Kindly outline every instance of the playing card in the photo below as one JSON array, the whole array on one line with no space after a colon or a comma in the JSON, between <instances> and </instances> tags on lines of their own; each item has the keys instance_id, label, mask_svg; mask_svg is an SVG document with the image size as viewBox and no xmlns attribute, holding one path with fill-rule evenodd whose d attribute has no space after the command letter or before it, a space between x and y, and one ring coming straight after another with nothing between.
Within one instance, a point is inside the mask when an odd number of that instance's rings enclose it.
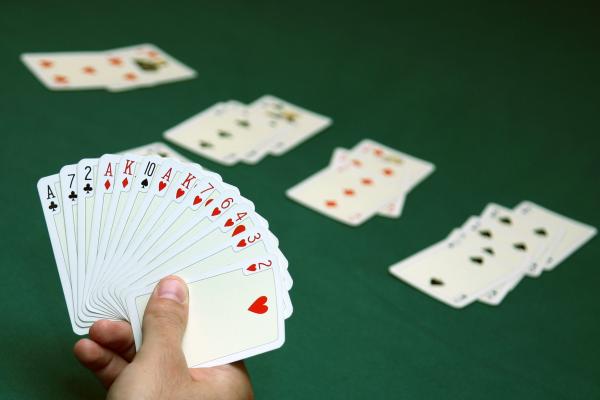
<instances>
[{"instance_id":1,"label":"playing card","mask_svg":"<svg viewBox=\"0 0 600 400\"><path fill-rule=\"evenodd\" d=\"M142 44L138 45L115 49L110 50L106 52L107 56L113 59L131 63L136 66L136 72L108 85L109 91L119 91L126 90L143 86L149 86L194 78L197 75L195 71L169 55L153 44Z\"/></svg>"},{"instance_id":2,"label":"playing card","mask_svg":"<svg viewBox=\"0 0 600 400\"><path fill-rule=\"evenodd\" d=\"M564 216L544 208L534 203L528 201L524 201L515 208L515 213L529 221L529 224L536 227L535 229L540 231L548 226L556 227L564 230L564 234L561 240L546 253L544 258L539 261L544 270L551 270L554 268L587 242L596 235L597 231L594 227L587 225Z\"/></svg>"},{"instance_id":3,"label":"playing card","mask_svg":"<svg viewBox=\"0 0 600 400\"><path fill-rule=\"evenodd\" d=\"M333 121L329 118L304 109L271 95L265 95L253 102L249 107L253 113L264 115L267 120L272 121L280 121L283 132L272 142L270 153L276 155L280 155L327 128Z\"/></svg>"},{"instance_id":4,"label":"playing card","mask_svg":"<svg viewBox=\"0 0 600 400\"><path fill-rule=\"evenodd\" d=\"M377 214L386 217L393 218L397 218L401 215L405 200L405 193L401 193L399 196L383 206L382 208L378 210ZM337 167L341 166L351 161L349 155L349 150L342 148L335 148L330 161L330 166Z\"/></svg>"},{"instance_id":5,"label":"playing card","mask_svg":"<svg viewBox=\"0 0 600 400\"><path fill-rule=\"evenodd\" d=\"M469 304L494 287L521 274L528 262L529 257L516 249L509 243L501 241L493 243L489 243L474 234L461 235L459 231L448 238L394 265L389 268L390 273L421 291L455 308L461 308Z\"/></svg>"},{"instance_id":6,"label":"playing card","mask_svg":"<svg viewBox=\"0 0 600 400\"><path fill-rule=\"evenodd\" d=\"M188 150L198 154L211 160L226 165L233 165L239 161L240 155L230 146L233 136L231 124L227 124L227 115L235 112L236 105L231 103L218 103L166 131L163 135L165 139L174 143Z\"/></svg>"},{"instance_id":7,"label":"playing card","mask_svg":"<svg viewBox=\"0 0 600 400\"><path fill-rule=\"evenodd\" d=\"M84 334L86 331L75 324L74 317L72 286L70 280L69 263L67 245L67 241L62 209L62 199L60 193L60 179L58 174L39 179L37 186L47 227L49 232L50 240L67 308L73 331L79 334Z\"/></svg>"},{"instance_id":8,"label":"playing card","mask_svg":"<svg viewBox=\"0 0 600 400\"><path fill-rule=\"evenodd\" d=\"M312 209L339 221L352 226L357 226L371 217L386 204L398 197L401 192L403 176L399 174L396 166L390 165L383 168L358 167L351 162L338 167L329 167L322 170L286 191L288 197Z\"/></svg>"},{"instance_id":9,"label":"playing card","mask_svg":"<svg viewBox=\"0 0 600 400\"><path fill-rule=\"evenodd\" d=\"M189 291L189 315L187 327L182 346L189 367L207 367L229 363L280 347L284 340L284 326L279 295L281 291L278 274L279 268L266 267L251 274L246 274L247 263L213 273L206 273L187 280ZM130 295L128 299L128 308L137 348L141 343L140 333L144 310L153 290L143 289ZM273 256L268 259L271 264L277 264L277 258Z\"/></svg>"},{"instance_id":10,"label":"playing card","mask_svg":"<svg viewBox=\"0 0 600 400\"><path fill-rule=\"evenodd\" d=\"M123 65L117 68L103 52L71 52L69 53L27 53L21 55L21 60L46 87L53 90L67 90L103 88L121 74L121 70L127 70L131 67Z\"/></svg>"},{"instance_id":11,"label":"playing card","mask_svg":"<svg viewBox=\"0 0 600 400\"><path fill-rule=\"evenodd\" d=\"M123 151L118 154L133 154L144 157L153 155L162 157L163 158L172 158L180 162L191 162L191 161L165 144L161 142L156 142L124 151Z\"/></svg>"}]
</instances>

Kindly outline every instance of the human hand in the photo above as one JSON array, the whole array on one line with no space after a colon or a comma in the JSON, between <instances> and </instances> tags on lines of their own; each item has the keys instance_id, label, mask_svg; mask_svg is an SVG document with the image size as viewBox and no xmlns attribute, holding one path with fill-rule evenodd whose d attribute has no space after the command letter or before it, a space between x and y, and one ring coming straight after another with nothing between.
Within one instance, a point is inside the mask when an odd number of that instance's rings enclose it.
<instances>
[{"instance_id":1,"label":"human hand","mask_svg":"<svg viewBox=\"0 0 600 400\"><path fill-rule=\"evenodd\" d=\"M242 361L217 367L188 369L181 345L188 318L188 297L187 286L180 278L169 276L160 281L150 298L144 314L142 330L144 339L140 350L136 355L132 330L128 323L121 321L99 320L89 330L89 339L81 339L74 345L74 353L81 363L95 374L108 390L107 399L141 399L145 400L168 399L253 399L252 384Z\"/></svg>"}]
</instances>

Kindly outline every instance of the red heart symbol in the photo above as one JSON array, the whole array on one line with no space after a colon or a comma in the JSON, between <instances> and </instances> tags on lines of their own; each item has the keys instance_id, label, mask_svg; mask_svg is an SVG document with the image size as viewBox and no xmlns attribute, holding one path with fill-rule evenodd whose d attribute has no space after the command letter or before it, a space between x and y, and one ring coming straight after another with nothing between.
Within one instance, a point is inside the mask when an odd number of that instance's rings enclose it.
<instances>
[{"instance_id":1,"label":"red heart symbol","mask_svg":"<svg viewBox=\"0 0 600 400\"><path fill-rule=\"evenodd\" d=\"M176 193L176 198L178 198L182 196L184 193L185 195L185 191L180 188L179 187Z\"/></svg>"},{"instance_id":2,"label":"red heart symbol","mask_svg":"<svg viewBox=\"0 0 600 400\"><path fill-rule=\"evenodd\" d=\"M224 225L225 227L229 227L233 225L234 222L233 221L231 218L229 218Z\"/></svg>"},{"instance_id":3,"label":"red heart symbol","mask_svg":"<svg viewBox=\"0 0 600 400\"><path fill-rule=\"evenodd\" d=\"M245 239L243 239L239 241L237 245L237 247L244 247L246 246L246 242Z\"/></svg>"},{"instance_id":4,"label":"red heart symbol","mask_svg":"<svg viewBox=\"0 0 600 400\"><path fill-rule=\"evenodd\" d=\"M245 231L246 230L244 225L238 225L234 230L231 236L233 237L240 233Z\"/></svg>"},{"instance_id":5,"label":"red heart symbol","mask_svg":"<svg viewBox=\"0 0 600 400\"><path fill-rule=\"evenodd\" d=\"M267 296L259 296L252 304L248 309L250 311L257 314L263 314L267 312L269 307L265 304L268 300Z\"/></svg>"},{"instance_id":6,"label":"red heart symbol","mask_svg":"<svg viewBox=\"0 0 600 400\"><path fill-rule=\"evenodd\" d=\"M199 197L201 196L195 196L194 200L193 201L193 205L196 205L198 204L203 200Z\"/></svg>"},{"instance_id":7,"label":"red heart symbol","mask_svg":"<svg viewBox=\"0 0 600 400\"><path fill-rule=\"evenodd\" d=\"M218 207L215 207L211 215L214 216L216 216L220 214L221 212Z\"/></svg>"},{"instance_id":8,"label":"red heart symbol","mask_svg":"<svg viewBox=\"0 0 600 400\"><path fill-rule=\"evenodd\" d=\"M165 184L162 180L161 183L160 181L158 187L160 192L161 191L166 187L166 182Z\"/></svg>"},{"instance_id":9,"label":"red heart symbol","mask_svg":"<svg viewBox=\"0 0 600 400\"><path fill-rule=\"evenodd\" d=\"M325 203L326 206L329 207L335 207L337 206L337 202L333 200L327 200Z\"/></svg>"},{"instance_id":10,"label":"red heart symbol","mask_svg":"<svg viewBox=\"0 0 600 400\"><path fill-rule=\"evenodd\" d=\"M252 272L256 271L256 264L253 264L248 267L247 266L247 270Z\"/></svg>"},{"instance_id":11,"label":"red heart symbol","mask_svg":"<svg viewBox=\"0 0 600 400\"><path fill-rule=\"evenodd\" d=\"M210 199L205 203L205 207L209 205L214 199L210 198L212 199Z\"/></svg>"}]
</instances>

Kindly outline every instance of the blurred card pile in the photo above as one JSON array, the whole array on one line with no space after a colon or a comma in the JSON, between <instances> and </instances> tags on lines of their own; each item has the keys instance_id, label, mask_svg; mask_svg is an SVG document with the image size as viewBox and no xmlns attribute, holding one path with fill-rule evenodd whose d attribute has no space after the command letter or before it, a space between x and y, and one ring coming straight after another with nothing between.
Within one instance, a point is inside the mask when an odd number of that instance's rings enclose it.
<instances>
[{"instance_id":1,"label":"blurred card pile","mask_svg":"<svg viewBox=\"0 0 600 400\"><path fill-rule=\"evenodd\" d=\"M281 155L328 127L333 121L329 118L312 112L270 95L266 95L247 105L234 100L218 103L182 122L164 133L165 139L210 160L226 165L233 165L237 163L256 164L268 155Z\"/></svg>"},{"instance_id":2,"label":"blurred card pile","mask_svg":"<svg viewBox=\"0 0 600 400\"><path fill-rule=\"evenodd\" d=\"M471 217L459 228L453 230L447 238L390 267L390 272L403 281L436 299L456 308L461 308L477 300L490 305L498 305L518 284L524 276L539 277L543 272L551 271L596 234L595 228L576 221L525 200L513 209L492 203L485 208L481 215Z\"/></svg>"},{"instance_id":3,"label":"blurred card pile","mask_svg":"<svg viewBox=\"0 0 600 400\"><path fill-rule=\"evenodd\" d=\"M21 55L21 60L30 70L48 89L58 90L106 89L110 91L121 91L157 85L196 77L196 72L171 56L153 44L141 44L132 46L103 51L37 53L26 53Z\"/></svg>"},{"instance_id":4,"label":"blurred card pile","mask_svg":"<svg viewBox=\"0 0 600 400\"><path fill-rule=\"evenodd\" d=\"M433 172L435 168L433 164L381 144L366 138L350 150L339 148L335 149L328 166L286 191L288 197L307 207L343 223L353 226L359 225L375 215L379 215L391 218L398 218L402 212L406 196L413 188Z\"/></svg>"}]
</instances>

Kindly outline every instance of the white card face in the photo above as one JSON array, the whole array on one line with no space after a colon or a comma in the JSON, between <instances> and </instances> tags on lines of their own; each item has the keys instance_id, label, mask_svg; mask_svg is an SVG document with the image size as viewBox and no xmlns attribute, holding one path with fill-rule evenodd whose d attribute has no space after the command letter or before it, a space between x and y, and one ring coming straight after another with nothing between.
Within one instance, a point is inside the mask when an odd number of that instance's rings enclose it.
<instances>
[{"instance_id":1,"label":"white card face","mask_svg":"<svg viewBox=\"0 0 600 400\"><path fill-rule=\"evenodd\" d=\"M472 230L477 230L479 235L493 241L499 240L509 242L514 246L530 256L531 262L526 271L527 275L533 277L539 277L543 270L543 261L545 254L557 245L564 235L564 228L559 225L549 221L544 224L539 224L537 221L529 220L518 215L511 210L491 202L485 209L482 214L480 225L475 226ZM490 235L486 237L486 233Z\"/></svg>"},{"instance_id":2,"label":"white card face","mask_svg":"<svg viewBox=\"0 0 600 400\"><path fill-rule=\"evenodd\" d=\"M329 118L304 109L271 95L265 95L249 105L253 113L264 115L269 120L280 121L283 133L277 136L272 143L271 154L280 155L327 128L333 121Z\"/></svg>"},{"instance_id":3,"label":"white card face","mask_svg":"<svg viewBox=\"0 0 600 400\"><path fill-rule=\"evenodd\" d=\"M283 318L281 314L278 296L280 292L278 275L278 268L271 268L255 274L249 275L244 274L244 269L237 268L232 270L219 272L215 275L202 276L188 281L189 295L189 313L188 324L183 342L184 355L190 367L208 367L233 362L253 355L280 347L285 339ZM128 302L131 318L138 348L140 344L141 322L151 292L132 294Z\"/></svg>"},{"instance_id":4,"label":"white card face","mask_svg":"<svg viewBox=\"0 0 600 400\"><path fill-rule=\"evenodd\" d=\"M550 226L562 228L564 231L564 235L560 241L549 251L541 261L542 267L547 270L551 270L597 234L597 230L593 227L571 219L549 210L531 202L526 201L519 204L515 209L515 213L529 221L531 225L542 227Z\"/></svg>"},{"instance_id":5,"label":"white card face","mask_svg":"<svg viewBox=\"0 0 600 400\"><path fill-rule=\"evenodd\" d=\"M77 237L76 233L77 221L77 205L78 201L77 190L77 164L64 166L59 173L61 191L62 209L65 230L68 265L69 265L70 281L72 286L73 300L73 311L77 310L78 306L76 293L77 293L76 285L78 281L77 256Z\"/></svg>"},{"instance_id":6,"label":"white card face","mask_svg":"<svg viewBox=\"0 0 600 400\"><path fill-rule=\"evenodd\" d=\"M352 226L357 226L373 216L383 206L399 196L401 189L399 181L400 177L392 167L379 171L365 171L357 169L350 164L340 167L330 167L320 171L290 189L286 192L287 196L305 206L334 219Z\"/></svg>"},{"instance_id":7,"label":"white card face","mask_svg":"<svg viewBox=\"0 0 600 400\"><path fill-rule=\"evenodd\" d=\"M417 254L390 267L390 273L421 291L455 308L461 308L469 304L494 287L521 274L528 262L527 256L513 249L509 243L501 242L490 244L485 244L476 235L472 235L452 240L445 240L424 250Z\"/></svg>"},{"instance_id":8,"label":"white card face","mask_svg":"<svg viewBox=\"0 0 600 400\"><path fill-rule=\"evenodd\" d=\"M135 74L125 75L123 80L114 82L108 86L108 90L117 91L125 90L141 86L148 86L194 78L197 75L195 71L169 55L157 47L151 44L142 44L134 46L110 50L106 52L109 57L126 61L134 65L137 70Z\"/></svg>"},{"instance_id":9,"label":"white card face","mask_svg":"<svg viewBox=\"0 0 600 400\"><path fill-rule=\"evenodd\" d=\"M167 145L161 142L156 142L124 151L123 151L118 154L133 154L144 157L147 156L158 156L164 158L172 158L180 162L188 163L192 161L182 155Z\"/></svg>"},{"instance_id":10,"label":"white card face","mask_svg":"<svg viewBox=\"0 0 600 400\"><path fill-rule=\"evenodd\" d=\"M91 236L92 220L94 212L94 207L97 189L96 188L98 159L83 159L77 165L77 174L78 178L77 191L78 195L77 216L77 224L76 228L77 236L77 275L78 279L76 292L78 309L76 311L76 315L78 322L89 326L93 321L83 319L83 315L81 311L84 298L84 294L85 278L88 271L87 265Z\"/></svg>"},{"instance_id":11,"label":"white card face","mask_svg":"<svg viewBox=\"0 0 600 400\"><path fill-rule=\"evenodd\" d=\"M404 205L405 199L405 193L401 193L399 196L383 206L383 207L379 209L377 213L378 215L390 218L398 218L401 216ZM330 166L337 167L342 166L342 165L351 161L349 155L349 150L342 148L335 148L330 161Z\"/></svg>"},{"instance_id":12,"label":"white card face","mask_svg":"<svg viewBox=\"0 0 600 400\"><path fill-rule=\"evenodd\" d=\"M70 53L33 53L23 54L21 58L24 63L45 86L53 90L64 90L87 89L104 88L122 72L132 69L127 65L115 66L103 52L72 52Z\"/></svg>"},{"instance_id":13,"label":"white card face","mask_svg":"<svg viewBox=\"0 0 600 400\"><path fill-rule=\"evenodd\" d=\"M164 138L186 149L211 160L226 165L232 165L239 161L240 156L229 144L232 138L232 134L231 129L224 124L225 118L232 108L232 104L218 103L177 125L164 133Z\"/></svg>"},{"instance_id":14,"label":"white card face","mask_svg":"<svg viewBox=\"0 0 600 400\"><path fill-rule=\"evenodd\" d=\"M62 199L60 193L60 179L58 174L39 179L37 186L41 202L53 252L57 267L59 277L73 330L79 334L85 334L86 330L81 328L74 323L73 296L71 286L68 259L67 241L62 210Z\"/></svg>"},{"instance_id":15,"label":"white card face","mask_svg":"<svg viewBox=\"0 0 600 400\"><path fill-rule=\"evenodd\" d=\"M435 170L435 166L431 163L383 145L370 139L365 139L350 150L349 156L350 160L355 167L360 168L363 166L369 167L375 165L375 167L384 168L392 166L396 169L397 173L404 177L403 183L406 193L411 190Z\"/></svg>"}]
</instances>

